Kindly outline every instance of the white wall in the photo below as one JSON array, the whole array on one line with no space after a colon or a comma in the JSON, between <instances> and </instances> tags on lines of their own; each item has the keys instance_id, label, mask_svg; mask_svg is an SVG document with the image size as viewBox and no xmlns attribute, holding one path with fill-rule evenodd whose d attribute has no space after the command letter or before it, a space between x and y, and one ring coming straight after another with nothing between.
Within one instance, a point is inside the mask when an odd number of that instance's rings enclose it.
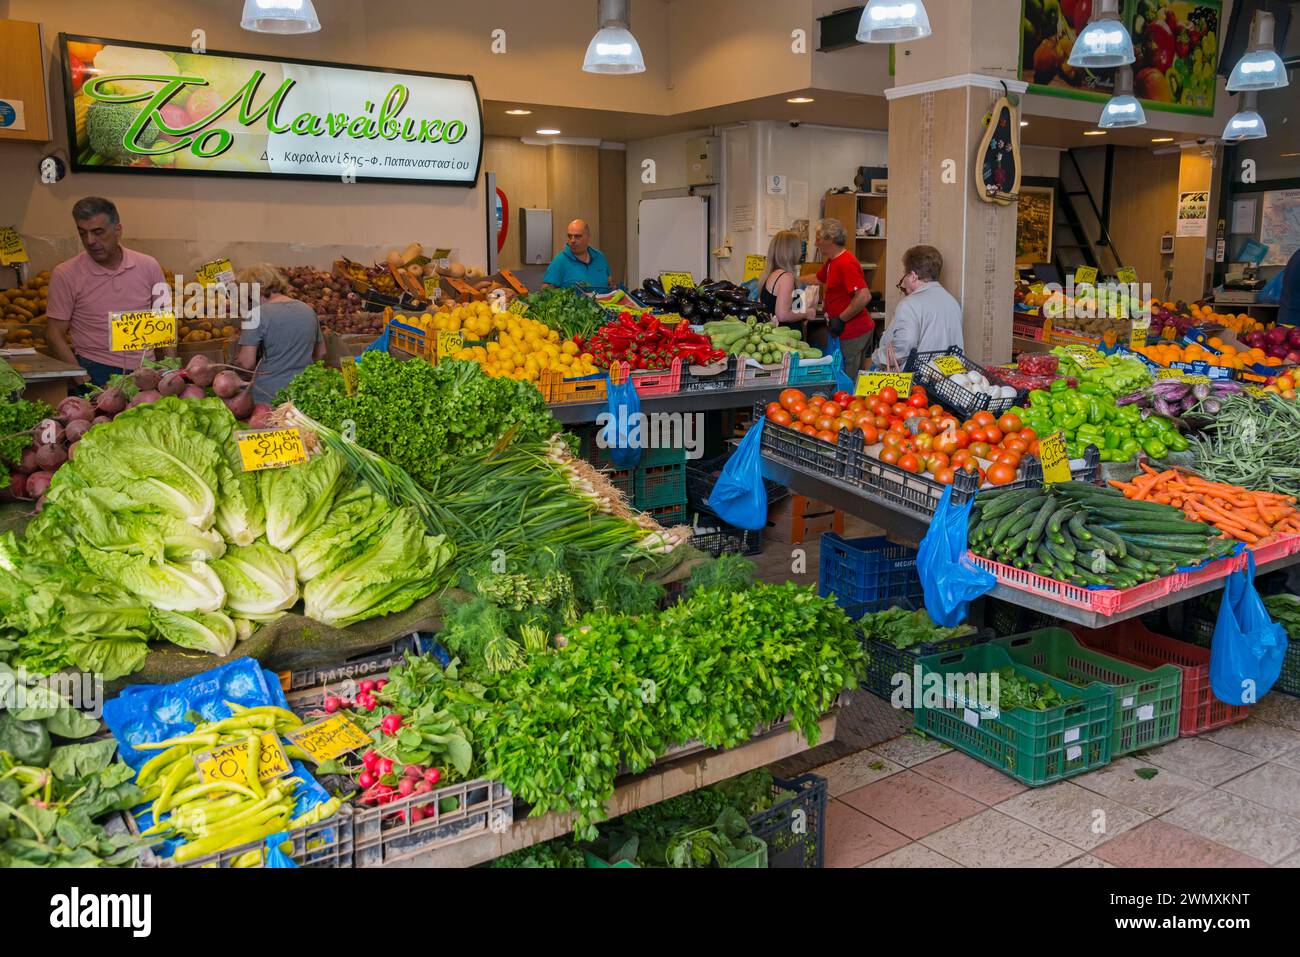
<instances>
[{"instance_id":1,"label":"white wall","mask_svg":"<svg viewBox=\"0 0 1300 957\"><path fill-rule=\"evenodd\" d=\"M1026 146L1022 148L1022 175L1028 177L1059 178L1061 150L1050 148Z\"/></svg>"},{"instance_id":2,"label":"white wall","mask_svg":"<svg viewBox=\"0 0 1300 957\"><path fill-rule=\"evenodd\" d=\"M686 141L709 134L708 129L686 133L627 142L627 204L628 254L627 279L629 287L636 288L646 276L641 276L638 233L638 215L640 202L646 198L671 194L683 195L689 185L686 162ZM654 183L643 182L644 164L646 160L654 160Z\"/></svg>"}]
</instances>

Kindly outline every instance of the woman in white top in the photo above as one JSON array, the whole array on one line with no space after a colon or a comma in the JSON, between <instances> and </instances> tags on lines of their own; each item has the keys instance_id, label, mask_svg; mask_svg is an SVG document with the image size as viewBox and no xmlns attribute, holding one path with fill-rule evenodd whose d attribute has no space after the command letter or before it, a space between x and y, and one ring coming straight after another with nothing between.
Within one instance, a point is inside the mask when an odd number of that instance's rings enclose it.
<instances>
[{"instance_id":1,"label":"woman in white top","mask_svg":"<svg viewBox=\"0 0 1300 957\"><path fill-rule=\"evenodd\" d=\"M793 308L793 297L797 284L799 262L802 252L802 241L797 233L789 230L778 232L771 241L767 256L768 268L760 286L760 301L765 309L773 318L774 324L804 322L808 316L806 312L796 312Z\"/></svg>"}]
</instances>

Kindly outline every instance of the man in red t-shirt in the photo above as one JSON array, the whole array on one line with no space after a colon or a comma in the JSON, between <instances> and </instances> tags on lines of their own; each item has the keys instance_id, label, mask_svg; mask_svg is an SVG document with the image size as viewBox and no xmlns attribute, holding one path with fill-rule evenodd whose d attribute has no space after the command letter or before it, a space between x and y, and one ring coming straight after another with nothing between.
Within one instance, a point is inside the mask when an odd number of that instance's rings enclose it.
<instances>
[{"instance_id":1,"label":"man in red t-shirt","mask_svg":"<svg viewBox=\"0 0 1300 957\"><path fill-rule=\"evenodd\" d=\"M862 267L855 254L847 249L848 237L844 224L835 219L824 219L817 225L816 246L825 262L816 276L816 282L823 286L823 302L831 333L840 337L840 345L845 373L851 378L856 378L874 331L874 323L867 309L871 295Z\"/></svg>"}]
</instances>

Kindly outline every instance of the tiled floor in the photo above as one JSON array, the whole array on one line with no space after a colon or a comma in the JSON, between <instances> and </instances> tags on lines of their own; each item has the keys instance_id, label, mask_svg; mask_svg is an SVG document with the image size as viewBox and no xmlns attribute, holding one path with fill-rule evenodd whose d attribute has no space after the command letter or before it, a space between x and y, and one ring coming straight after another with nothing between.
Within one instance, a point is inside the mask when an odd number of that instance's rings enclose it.
<instances>
[{"instance_id":1,"label":"tiled floor","mask_svg":"<svg viewBox=\"0 0 1300 957\"><path fill-rule=\"evenodd\" d=\"M1098 770L1034 790L939 742L910 733L814 769L828 779L831 802L827 820L827 867L1300 867L1300 710L1300 699L1276 693L1266 697L1249 720L1198 738L1184 738L1144 753L1125 756Z\"/></svg>"}]
</instances>

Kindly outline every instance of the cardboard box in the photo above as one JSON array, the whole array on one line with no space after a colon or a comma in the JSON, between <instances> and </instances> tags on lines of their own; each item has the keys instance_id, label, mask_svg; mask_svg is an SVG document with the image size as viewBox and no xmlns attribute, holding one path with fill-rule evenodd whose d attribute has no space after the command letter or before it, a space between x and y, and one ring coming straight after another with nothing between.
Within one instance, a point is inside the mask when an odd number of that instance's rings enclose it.
<instances>
[{"instance_id":1,"label":"cardboard box","mask_svg":"<svg viewBox=\"0 0 1300 957\"><path fill-rule=\"evenodd\" d=\"M365 349L380 337L376 334L337 334L327 328L324 332L327 351L326 360L326 365L338 367L340 358L346 356L359 356Z\"/></svg>"}]
</instances>

